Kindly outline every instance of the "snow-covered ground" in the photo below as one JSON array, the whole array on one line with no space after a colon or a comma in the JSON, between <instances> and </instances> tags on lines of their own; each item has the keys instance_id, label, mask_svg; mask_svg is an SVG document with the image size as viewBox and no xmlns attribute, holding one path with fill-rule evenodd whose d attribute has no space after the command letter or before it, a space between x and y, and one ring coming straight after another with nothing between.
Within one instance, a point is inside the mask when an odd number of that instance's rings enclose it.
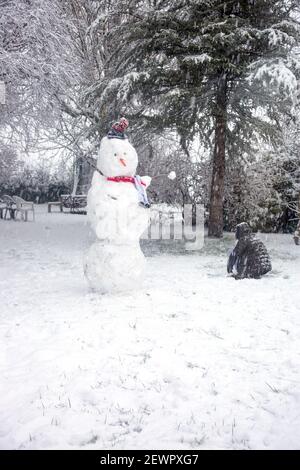
<instances>
[{"instance_id":1,"label":"snow-covered ground","mask_svg":"<svg viewBox=\"0 0 300 470\"><path fill-rule=\"evenodd\" d=\"M47 214L44 206L38 206L35 224L0 220L1 353L0 358L0 448L31 449L59 448L64 449L175 449L291 449L300 447L300 252L289 235L262 236L272 255L273 272L261 280L236 281L226 276L226 258L234 236L227 234L222 241L207 241L202 251L176 254L173 245L165 244L162 254L158 248L163 244L143 242L144 250L149 254L147 275L143 289L133 294L113 296L100 296L88 292L82 269L83 254L91 240L85 216L55 213Z\"/></svg>"}]
</instances>

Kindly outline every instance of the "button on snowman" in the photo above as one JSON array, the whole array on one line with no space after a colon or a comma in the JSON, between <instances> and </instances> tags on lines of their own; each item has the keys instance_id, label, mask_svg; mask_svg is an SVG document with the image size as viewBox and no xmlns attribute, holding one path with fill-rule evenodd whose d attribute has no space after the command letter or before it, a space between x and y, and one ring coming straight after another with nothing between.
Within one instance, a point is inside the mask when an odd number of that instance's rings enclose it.
<instances>
[{"instance_id":1,"label":"button on snowman","mask_svg":"<svg viewBox=\"0 0 300 470\"><path fill-rule=\"evenodd\" d=\"M111 293L124 292L136 289L142 282L145 265L145 259L139 244L140 237L148 225L149 214L146 190L151 181L150 177L140 177L135 174L138 163L138 157L134 148L129 142L124 132L128 126L128 121L122 117L119 122L113 125L107 136L102 139L97 164L97 169L94 173L91 187L88 194L88 217L97 238L87 253L84 265L85 274L91 289L100 293Z\"/></svg>"}]
</instances>

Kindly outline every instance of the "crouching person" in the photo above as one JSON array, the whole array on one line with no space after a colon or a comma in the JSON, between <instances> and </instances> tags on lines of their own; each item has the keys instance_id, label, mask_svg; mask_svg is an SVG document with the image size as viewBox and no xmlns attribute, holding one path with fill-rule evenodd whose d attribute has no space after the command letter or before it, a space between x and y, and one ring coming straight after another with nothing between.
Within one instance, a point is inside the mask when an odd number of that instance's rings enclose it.
<instances>
[{"instance_id":1,"label":"crouching person","mask_svg":"<svg viewBox=\"0 0 300 470\"><path fill-rule=\"evenodd\" d=\"M247 223L244 222L236 226L236 236L237 242L229 257L227 267L227 272L232 273L236 279L251 278L258 278L272 270L270 258L265 245L257 238L253 235L249 226Z\"/></svg>"}]
</instances>

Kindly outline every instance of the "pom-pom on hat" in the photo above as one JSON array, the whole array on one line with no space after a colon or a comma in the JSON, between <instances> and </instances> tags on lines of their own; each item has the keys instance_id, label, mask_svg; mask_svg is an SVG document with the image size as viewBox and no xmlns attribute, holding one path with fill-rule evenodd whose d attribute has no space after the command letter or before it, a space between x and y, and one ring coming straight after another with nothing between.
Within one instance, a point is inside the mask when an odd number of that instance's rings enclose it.
<instances>
[{"instance_id":1,"label":"pom-pom on hat","mask_svg":"<svg viewBox=\"0 0 300 470\"><path fill-rule=\"evenodd\" d=\"M128 120L124 117L121 117L119 121L113 124L110 130L107 135L108 138L127 139L127 136L125 135L125 131L127 128L129 124Z\"/></svg>"}]
</instances>

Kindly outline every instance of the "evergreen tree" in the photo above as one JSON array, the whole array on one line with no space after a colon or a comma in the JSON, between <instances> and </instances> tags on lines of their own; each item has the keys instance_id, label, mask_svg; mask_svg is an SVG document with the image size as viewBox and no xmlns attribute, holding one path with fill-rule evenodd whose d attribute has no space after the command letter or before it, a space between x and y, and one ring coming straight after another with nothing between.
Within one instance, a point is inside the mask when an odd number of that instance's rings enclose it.
<instances>
[{"instance_id":1,"label":"evergreen tree","mask_svg":"<svg viewBox=\"0 0 300 470\"><path fill-rule=\"evenodd\" d=\"M155 132L165 129L175 129L180 136L183 149L188 153L189 144L197 132L204 143L213 144L212 157L212 177L210 199L209 235L221 237L223 228L223 207L226 158L231 158L248 150L256 136L268 138L275 135L275 129L279 112L287 112L292 105L289 92L296 87L296 80L291 70L293 66L287 54L297 42L299 32L297 20L293 16L298 7L298 0L242 0L238 1L202 0L174 0L124 1L112 8L110 14L121 17L120 24L110 31L110 43L115 45L109 60L110 71L106 77L115 76L114 80L103 81L93 91L101 109L105 109L106 103L118 103L119 110L125 104L127 113L137 120L140 125L150 127Z\"/></svg>"}]
</instances>

